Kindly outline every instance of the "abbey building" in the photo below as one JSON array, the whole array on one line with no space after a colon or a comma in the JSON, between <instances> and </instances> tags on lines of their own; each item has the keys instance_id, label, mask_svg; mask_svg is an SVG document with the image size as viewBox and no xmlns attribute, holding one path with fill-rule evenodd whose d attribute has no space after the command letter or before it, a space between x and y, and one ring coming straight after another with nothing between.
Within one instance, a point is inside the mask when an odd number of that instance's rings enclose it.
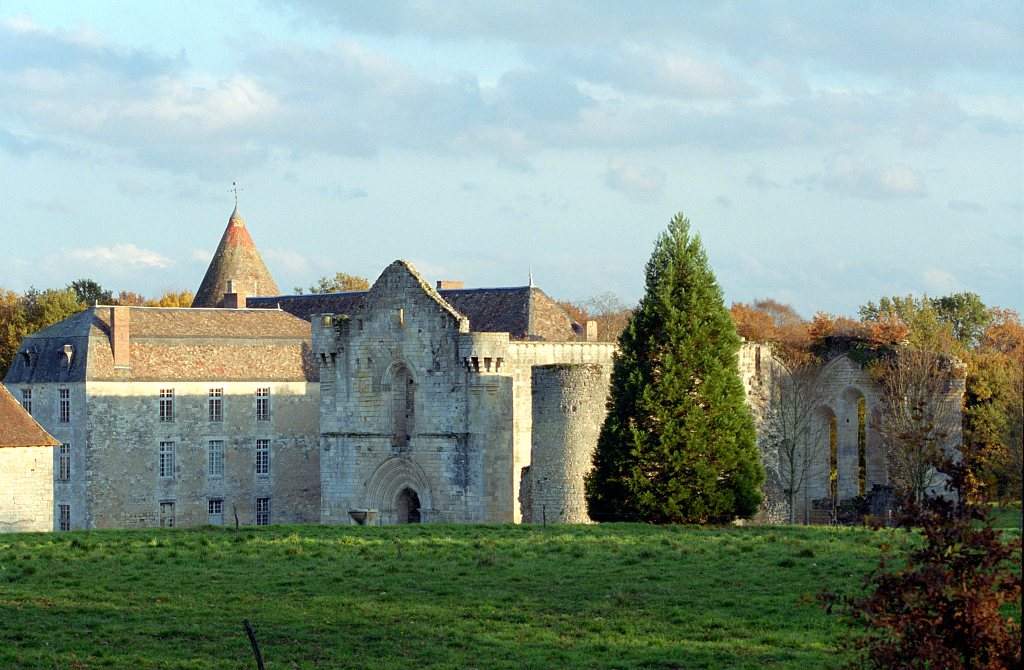
<instances>
[{"instance_id":1,"label":"abbey building","mask_svg":"<svg viewBox=\"0 0 1024 670\"><path fill-rule=\"evenodd\" d=\"M217 524L587 521L582 485L602 420L615 345L596 341L594 324L575 324L553 299L535 286L469 289L456 282L429 283L405 260L389 264L368 291L282 297L236 207L190 308L95 306L26 338L3 384L53 439L50 495L43 504L52 510L52 529L107 528ZM886 479L877 435L864 427L864 401L869 416L878 395L863 371L841 358L830 363L835 379L820 417L832 427L830 452L814 475L813 495L852 496ZM763 392L774 365L767 347L751 344L740 350L739 365L755 414L764 417L768 400Z\"/></svg>"}]
</instances>

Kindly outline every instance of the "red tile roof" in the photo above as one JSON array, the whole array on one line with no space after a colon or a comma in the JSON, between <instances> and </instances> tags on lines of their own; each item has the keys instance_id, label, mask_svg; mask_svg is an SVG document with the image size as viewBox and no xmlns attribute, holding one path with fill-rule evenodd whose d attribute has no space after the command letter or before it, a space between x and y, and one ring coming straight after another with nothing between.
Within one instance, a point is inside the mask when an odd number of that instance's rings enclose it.
<instances>
[{"instance_id":1,"label":"red tile roof","mask_svg":"<svg viewBox=\"0 0 1024 670\"><path fill-rule=\"evenodd\" d=\"M20 403L7 390L4 385L0 383L0 448L9 447L57 447L60 443L50 435L25 411Z\"/></svg>"}]
</instances>

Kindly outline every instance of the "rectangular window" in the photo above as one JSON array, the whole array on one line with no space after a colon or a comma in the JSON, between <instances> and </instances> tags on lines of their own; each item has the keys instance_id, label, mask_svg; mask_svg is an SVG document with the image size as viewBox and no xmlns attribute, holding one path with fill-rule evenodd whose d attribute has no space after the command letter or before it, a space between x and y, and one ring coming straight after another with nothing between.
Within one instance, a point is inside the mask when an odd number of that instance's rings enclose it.
<instances>
[{"instance_id":1,"label":"rectangular window","mask_svg":"<svg viewBox=\"0 0 1024 670\"><path fill-rule=\"evenodd\" d=\"M269 525L271 516L270 507L270 498L256 498L256 526Z\"/></svg>"},{"instance_id":2,"label":"rectangular window","mask_svg":"<svg viewBox=\"0 0 1024 670\"><path fill-rule=\"evenodd\" d=\"M58 507L59 512L58 525L59 530L63 531L67 531L71 529L70 516L70 504L60 504Z\"/></svg>"},{"instance_id":3,"label":"rectangular window","mask_svg":"<svg viewBox=\"0 0 1024 670\"><path fill-rule=\"evenodd\" d=\"M69 389L63 388L59 390L59 422L64 423L69 423L71 418L70 401L70 393Z\"/></svg>"},{"instance_id":4,"label":"rectangular window","mask_svg":"<svg viewBox=\"0 0 1024 670\"><path fill-rule=\"evenodd\" d=\"M175 525L175 503L172 501L164 501L160 503L160 527L165 528L173 528Z\"/></svg>"},{"instance_id":5,"label":"rectangular window","mask_svg":"<svg viewBox=\"0 0 1024 670\"><path fill-rule=\"evenodd\" d=\"M212 478L221 478L224 474L224 440L210 440L208 444L208 476Z\"/></svg>"},{"instance_id":6,"label":"rectangular window","mask_svg":"<svg viewBox=\"0 0 1024 670\"><path fill-rule=\"evenodd\" d=\"M208 404L210 422L223 422L223 388L209 389Z\"/></svg>"},{"instance_id":7,"label":"rectangular window","mask_svg":"<svg viewBox=\"0 0 1024 670\"><path fill-rule=\"evenodd\" d=\"M266 439L258 439L256 442L256 474L259 476L269 476L270 472L270 440Z\"/></svg>"},{"instance_id":8,"label":"rectangular window","mask_svg":"<svg viewBox=\"0 0 1024 670\"><path fill-rule=\"evenodd\" d=\"M223 499L208 499L208 523L211 525L223 525Z\"/></svg>"},{"instance_id":9,"label":"rectangular window","mask_svg":"<svg viewBox=\"0 0 1024 670\"><path fill-rule=\"evenodd\" d=\"M69 443L64 443L59 447L58 470L58 477L60 481L69 481L70 477L71 459L71 448Z\"/></svg>"},{"instance_id":10,"label":"rectangular window","mask_svg":"<svg viewBox=\"0 0 1024 670\"><path fill-rule=\"evenodd\" d=\"M159 394L159 420L162 422L174 422L174 389L160 389Z\"/></svg>"},{"instance_id":11,"label":"rectangular window","mask_svg":"<svg viewBox=\"0 0 1024 670\"><path fill-rule=\"evenodd\" d=\"M269 404L270 400L270 388L258 388L256 392L256 417L257 421L270 421L270 408Z\"/></svg>"},{"instance_id":12,"label":"rectangular window","mask_svg":"<svg viewBox=\"0 0 1024 670\"><path fill-rule=\"evenodd\" d=\"M174 478L175 456L175 443L170 440L165 442L160 442L159 453L159 477L167 479Z\"/></svg>"},{"instance_id":13,"label":"rectangular window","mask_svg":"<svg viewBox=\"0 0 1024 670\"><path fill-rule=\"evenodd\" d=\"M30 414L32 413L32 389L22 389L21 393L22 397L21 403L26 412Z\"/></svg>"}]
</instances>

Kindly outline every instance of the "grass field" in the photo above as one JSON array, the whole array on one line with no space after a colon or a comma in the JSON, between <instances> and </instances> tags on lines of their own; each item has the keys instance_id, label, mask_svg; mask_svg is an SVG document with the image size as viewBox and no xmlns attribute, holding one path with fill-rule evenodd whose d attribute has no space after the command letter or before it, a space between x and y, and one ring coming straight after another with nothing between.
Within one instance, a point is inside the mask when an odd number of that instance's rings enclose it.
<instances>
[{"instance_id":1,"label":"grass field","mask_svg":"<svg viewBox=\"0 0 1024 670\"><path fill-rule=\"evenodd\" d=\"M822 612L814 597L822 589L854 590L877 561L881 544L904 546L914 537L904 532L815 527L690 528L613 525L596 527L430 526L374 528L305 526L229 529L126 531L0 536L0 668L255 668L241 621L252 620L269 668L821 668L840 663L835 646L843 624Z\"/></svg>"}]
</instances>

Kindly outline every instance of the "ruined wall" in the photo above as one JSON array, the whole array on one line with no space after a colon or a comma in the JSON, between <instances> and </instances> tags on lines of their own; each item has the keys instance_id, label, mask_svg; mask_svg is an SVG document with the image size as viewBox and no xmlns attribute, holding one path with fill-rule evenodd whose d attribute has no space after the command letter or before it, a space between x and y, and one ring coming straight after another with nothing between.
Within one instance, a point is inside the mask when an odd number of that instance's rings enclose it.
<instances>
[{"instance_id":1,"label":"ruined wall","mask_svg":"<svg viewBox=\"0 0 1024 670\"><path fill-rule=\"evenodd\" d=\"M319 516L319 452L317 430L318 384L303 382L88 382L88 442L85 478L90 511L88 528L146 527L160 525L160 503L173 502L175 526L198 526L216 521L208 516L208 500L223 500L223 524L233 524L235 511L241 524L255 524L255 498L270 498L270 523L315 522ZM174 442L174 477L160 477L159 469L160 442ZM211 475L208 461L210 440L224 441L223 475ZM268 475L256 474L256 443L257 439L270 441L270 466ZM160 421L159 390L174 389L174 421ZM256 388L270 388L270 421L258 421L256 415ZM223 388L223 421L209 421L209 389Z\"/></svg>"},{"instance_id":2,"label":"ruined wall","mask_svg":"<svg viewBox=\"0 0 1024 670\"><path fill-rule=\"evenodd\" d=\"M524 496L524 520L536 523L543 521L554 523L579 523L588 522L584 492L584 475L592 468L592 457L606 412L605 402L608 388L608 374L602 366L594 364L555 364L534 367L532 371L532 438L531 461L528 471L528 495Z\"/></svg>"},{"instance_id":3,"label":"ruined wall","mask_svg":"<svg viewBox=\"0 0 1024 670\"><path fill-rule=\"evenodd\" d=\"M10 532L49 531L53 529L53 447L0 447L0 533Z\"/></svg>"}]
</instances>

